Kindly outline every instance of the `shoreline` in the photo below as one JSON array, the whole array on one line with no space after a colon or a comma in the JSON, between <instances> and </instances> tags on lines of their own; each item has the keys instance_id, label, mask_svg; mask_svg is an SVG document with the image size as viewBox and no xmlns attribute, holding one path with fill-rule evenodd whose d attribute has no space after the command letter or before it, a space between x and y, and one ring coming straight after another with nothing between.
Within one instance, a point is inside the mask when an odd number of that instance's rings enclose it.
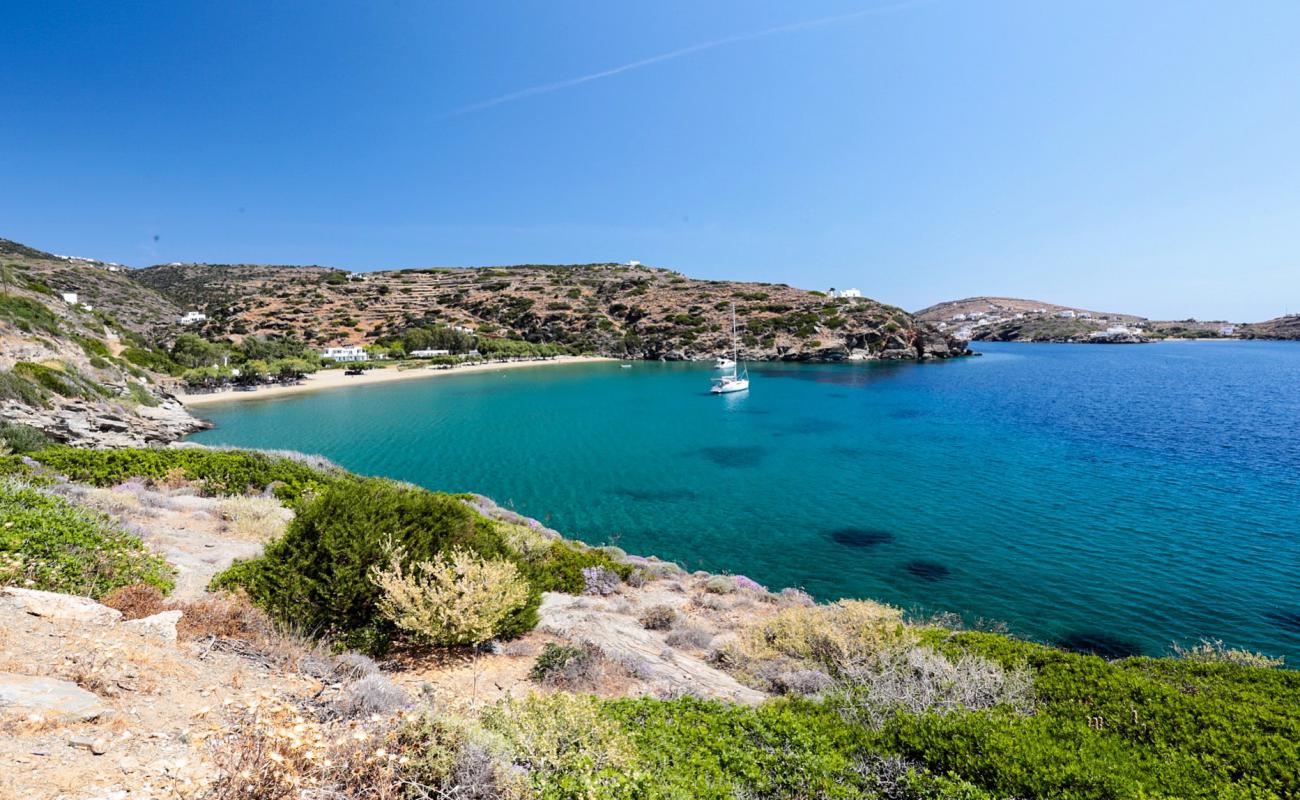
<instances>
[{"instance_id":1,"label":"shoreline","mask_svg":"<svg viewBox=\"0 0 1300 800\"><path fill-rule=\"evenodd\" d=\"M546 360L508 361L462 366L446 369L426 367L402 370L391 368L372 369L360 375L346 375L343 369L322 370L306 377L298 384L265 386L252 391L229 388L214 392L197 394L179 393L174 395L187 409L216 403L235 402L292 395L353 386L366 386L408 380L564 364L612 362L619 359L596 356L557 356Z\"/></svg>"}]
</instances>

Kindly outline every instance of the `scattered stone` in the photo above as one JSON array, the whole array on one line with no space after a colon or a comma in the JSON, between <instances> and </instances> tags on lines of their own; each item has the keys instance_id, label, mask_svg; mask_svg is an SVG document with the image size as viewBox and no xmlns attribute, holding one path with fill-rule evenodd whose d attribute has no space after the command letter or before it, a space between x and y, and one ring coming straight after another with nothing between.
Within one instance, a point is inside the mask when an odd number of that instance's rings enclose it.
<instances>
[{"instance_id":1,"label":"scattered stone","mask_svg":"<svg viewBox=\"0 0 1300 800\"><path fill-rule=\"evenodd\" d=\"M69 745L74 748L89 750L93 755L103 755L109 750L109 741L104 737L84 736L78 735L69 739Z\"/></svg>"},{"instance_id":2,"label":"scattered stone","mask_svg":"<svg viewBox=\"0 0 1300 800\"><path fill-rule=\"evenodd\" d=\"M65 721L90 721L110 712L110 708L96 695L67 681L7 673L0 673L0 709L15 709Z\"/></svg>"},{"instance_id":3,"label":"scattered stone","mask_svg":"<svg viewBox=\"0 0 1300 800\"><path fill-rule=\"evenodd\" d=\"M177 638L177 625L183 613L180 609L174 609L123 623L122 627L131 629L147 635L154 636L170 642L175 642Z\"/></svg>"},{"instance_id":4,"label":"scattered stone","mask_svg":"<svg viewBox=\"0 0 1300 800\"><path fill-rule=\"evenodd\" d=\"M50 592L12 587L8 587L2 590L5 601L29 614L56 619L106 625L115 623L122 618L121 612L98 603L88 598Z\"/></svg>"}]
</instances>

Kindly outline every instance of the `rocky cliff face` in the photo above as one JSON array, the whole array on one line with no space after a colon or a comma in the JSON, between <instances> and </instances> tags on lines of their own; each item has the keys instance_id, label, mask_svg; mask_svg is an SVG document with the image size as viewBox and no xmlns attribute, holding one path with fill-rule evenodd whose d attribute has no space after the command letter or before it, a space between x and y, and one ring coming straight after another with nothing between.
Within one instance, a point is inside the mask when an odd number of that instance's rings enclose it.
<instances>
[{"instance_id":1,"label":"rocky cliff face","mask_svg":"<svg viewBox=\"0 0 1300 800\"><path fill-rule=\"evenodd\" d=\"M143 446L170 442L206 425L189 414L164 388L165 378L130 361L131 340L162 322L171 304L150 305L150 292L100 264L71 262L66 266L56 257L4 243L8 249L0 255L6 285L0 293L0 421L34 426L54 440L76 446ZM88 286L115 298L117 308L133 320L130 325L83 299ZM77 302L70 302L61 295L67 285L78 288ZM70 278L54 270L72 270ZM129 288L112 288L123 281Z\"/></svg>"},{"instance_id":2,"label":"rocky cliff face","mask_svg":"<svg viewBox=\"0 0 1300 800\"><path fill-rule=\"evenodd\" d=\"M918 321L903 310L864 298L838 299L784 285L695 280L668 270L615 264L402 270L353 275L328 268L191 264L153 267L132 273L132 278L183 306L203 310L210 319L202 332L212 338L291 334L315 344L363 344L413 325L450 324L487 336L502 336L569 345L616 357L676 360L710 358L731 348L731 309L735 307L744 357L751 360L822 360L946 358L967 352L954 338Z\"/></svg>"}]
</instances>

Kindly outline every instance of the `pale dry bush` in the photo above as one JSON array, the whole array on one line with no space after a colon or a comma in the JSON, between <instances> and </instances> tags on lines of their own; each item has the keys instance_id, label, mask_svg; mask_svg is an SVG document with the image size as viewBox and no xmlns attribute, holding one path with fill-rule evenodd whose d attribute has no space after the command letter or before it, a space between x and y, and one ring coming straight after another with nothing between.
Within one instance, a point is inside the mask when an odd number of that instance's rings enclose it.
<instances>
[{"instance_id":1,"label":"pale dry bush","mask_svg":"<svg viewBox=\"0 0 1300 800\"><path fill-rule=\"evenodd\" d=\"M267 694L246 705L233 704L228 708L229 720L212 731L199 732L194 738L204 739L216 776L205 792L205 800L285 800L308 797L353 798L369 800L397 800L405 795L402 777L409 759L399 755L397 730L401 717L330 727L305 714L282 699Z\"/></svg>"},{"instance_id":2,"label":"pale dry bush","mask_svg":"<svg viewBox=\"0 0 1300 800\"><path fill-rule=\"evenodd\" d=\"M1002 706L1024 715L1034 712L1033 674L1025 667L1006 669L997 663L977 656L966 654L954 661L929 648L911 647L902 650L878 653L840 673L840 689L833 701L843 715L857 722L876 728L895 714L901 712L917 715L927 713L945 714L960 711L976 711Z\"/></svg>"},{"instance_id":3,"label":"pale dry bush","mask_svg":"<svg viewBox=\"0 0 1300 800\"><path fill-rule=\"evenodd\" d=\"M82 504L99 511L113 515L120 516L133 512L139 512L143 509L139 496L133 492L99 488L90 488L79 498Z\"/></svg>"},{"instance_id":4,"label":"pale dry bush","mask_svg":"<svg viewBox=\"0 0 1300 800\"><path fill-rule=\"evenodd\" d=\"M279 537L292 519L293 515L290 510L285 508L273 497L239 496L222 500L216 509L224 523L224 533L242 540L264 543Z\"/></svg>"},{"instance_id":5,"label":"pale dry bush","mask_svg":"<svg viewBox=\"0 0 1300 800\"><path fill-rule=\"evenodd\" d=\"M387 715L407 707L411 704L410 696L400 687L381 674L375 673L360 678L345 686L336 704L339 713L348 718L362 718L374 715Z\"/></svg>"},{"instance_id":6,"label":"pale dry bush","mask_svg":"<svg viewBox=\"0 0 1300 800\"><path fill-rule=\"evenodd\" d=\"M464 550L453 550L449 557L415 564L410 576L403 571L401 548L393 549L388 569L374 568L372 578L384 593L378 605L381 613L399 628L428 643L441 646L477 645L494 637L500 625L511 613L524 605L528 598L528 583L511 562L484 559Z\"/></svg>"},{"instance_id":7,"label":"pale dry bush","mask_svg":"<svg viewBox=\"0 0 1300 800\"><path fill-rule=\"evenodd\" d=\"M879 653L896 651L910 644L915 637L903 623L901 610L869 601L846 600L823 606L791 606L749 627L714 653L714 661L743 680L769 689L776 675L801 670L821 670L834 677Z\"/></svg>"},{"instance_id":8,"label":"pale dry bush","mask_svg":"<svg viewBox=\"0 0 1300 800\"><path fill-rule=\"evenodd\" d=\"M507 547L520 556L530 561L544 555L554 543L553 539L541 531L526 524L522 524L498 520L493 523Z\"/></svg>"},{"instance_id":9,"label":"pale dry bush","mask_svg":"<svg viewBox=\"0 0 1300 800\"><path fill-rule=\"evenodd\" d=\"M408 797L420 800L533 800L534 796L524 770L514 764L507 743L499 734L484 729L476 720L452 715L436 716L426 709L411 716L401 731L401 746L410 759L406 766Z\"/></svg>"},{"instance_id":10,"label":"pale dry bush","mask_svg":"<svg viewBox=\"0 0 1300 800\"><path fill-rule=\"evenodd\" d=\"M1285 665L1285 657L1274 657L1261 653L1248 650L1228 647L1222 640L1212 639L1202 639L1199 643L1188 648L1175 644L1172 648L1176 657L1202 663L1229 663L1244 667L1280 668Z\"/></svg>"}]
</instances>

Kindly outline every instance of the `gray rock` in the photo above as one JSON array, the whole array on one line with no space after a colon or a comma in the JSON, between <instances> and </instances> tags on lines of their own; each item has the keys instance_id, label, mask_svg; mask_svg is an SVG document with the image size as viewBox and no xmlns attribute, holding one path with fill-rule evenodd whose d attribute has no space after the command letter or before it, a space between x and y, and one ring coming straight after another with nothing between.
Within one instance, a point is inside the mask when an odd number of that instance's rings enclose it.
<instances>
[{"instance_id":1,"label":"gray rock","mask_svg":"<svg viewBox=\"0 0 1300 800\"><path fill-rule=\"evenodd\" d=\"M17 711L65 721L90 721L110 712L110 708L96 695L67 681L7 673L0 673L0 709Z\"/></svg>"},{"instance_id":2,"label":"gray rock","mask_svg":"<svg viewBox=\"0 0 1300 800\"><path fill-rule=\"evenodd\" d=\"M178 608L123 623L121 627L131 629L143 634L156 637L171 642L175 642L177 638L177 625L183 614Z\"/></svg>"},{"instance_id":3,"label":"gray rock","mask_svg":"<svg viewBox=\"0 0 1300 800\"><path fill-rule=\"evenodd\" d=\"M121 612L98 603L88 598L50 592L12 587L6 587L0 595L8 604L35 616L105 625L112 624L120 620L122 616Z\"/></svg>"}]
</instances>

